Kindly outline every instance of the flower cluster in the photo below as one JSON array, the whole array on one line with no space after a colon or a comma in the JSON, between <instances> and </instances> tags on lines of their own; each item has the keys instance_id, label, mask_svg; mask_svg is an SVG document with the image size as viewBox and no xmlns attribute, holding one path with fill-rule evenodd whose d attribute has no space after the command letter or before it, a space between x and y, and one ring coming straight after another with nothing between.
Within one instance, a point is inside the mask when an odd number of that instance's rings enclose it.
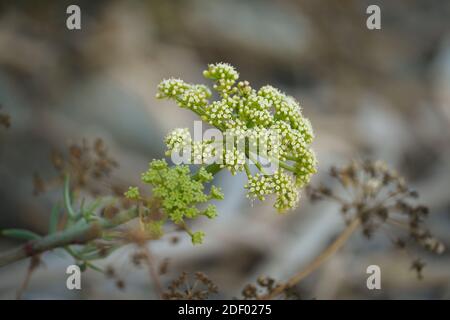
<instances>
[{"instance_id":1,"label":"flower cluster","mask_svg":"<svg viewBox=\"0 0 450 320\"><path fill-rule=\"evenodd\" d=\"M168 219L185 230L191 237L193 243L196 244L202 243L204 232L193 232L186 226L185 219L195 219L201 216L205 216L210 219L214 218L217 214L215 205L209 205L204 209L199 209L198 205L213 199L224 199L220 189L214 186L210 190L209 194L205 193L205 184L210 182L214 176L202 167L195 176L191 175L189 167L184 165L169 167L165 160L153 160L149 165L149 169L142 174L141 181L152 186L153 197L150 201L142 198L137 187L131 187L124 195L130 199L142 201L145 204L141 219L146 229L152 234L156 236L162 235L162 228ZM151 204L156 201L159 207L155 208Z\"/></svg>"},{"instance_id":2,"label":"flower cluster","mask_svg":"<svg viewBox=\"0 0 450 320\"><path fill-rule=\"evenodd\" d=\"M124 193L125 197L131 200L139 200L140 198L140 193L138 188L136 187L129 187L129 189Z\"/></svg>"},{"instance_id":3,"label":"flower cluster","mask_svg":"<svg viewBox=\"0 0 450 320\"><path fill-rule=\"evenodd\" d=\"M312 174L316 172L316 159L310 147L314 136L309 120L303 117L300 106L295 99L268 85L257 90L253 89L247 81L238 81L239 75L233 67L225 63L210 64L203 74L206 78L214 81L214 88L220 96L220 100L208 101L212 96L211 92L206 86L187 83L179 79L170 79L162 81L158 87L157 98L167 98L175 100L180 107L189 109L199 115L201 119L219 130L227 136L232 136L231 149L227 139L222 140L223 148L212 147L212 141L192 142L187 129L175 129L166 139L168 154L190 145L197 144L196 148L202 151L196 159L216 159L220 161L220 167L229 169L232 174L245 171L249 179L247 186L249 196L264 199L265 195L272 193L278 195L274 206L280 211L294 208L298 202L300 188L308 183ZM270 178L258 160L264 148L264 159L280 165L275 174ZM260 172L253 176L248 166L250 158ZM244 141L244 148L238 147Z\"/></svg>"},{"instance_id":4,"label":"flower cluster","mask_svg":"<svg viewBox=\"0 0 450 320\"><path fill-rule=\"evenodd\" d=\"M269 194L276 194L277 197L274 206L277 209L281 212L285 211L287 209L295 207L299 200L299 195L292 177L280 170L273 175L267 175L257 174L250 177L245 187L249 192L247 196L257 198L260 200L265 200L265 196Z\"/></svg>"},{"instance_id":5,"label":"flower cluster","mask_svg":"<svg viewBox=\"0 0 450 320\"><path fill-rule=\"evenodd\" d=\"M215 81L214 89L218 91L223 97L227 97L230 94L236 91L234 85L239 77L239 75L236 71L231 65L224 63L219 63L215 64L210 64L208 69L203 72L204 77Z\"/></svg>"},{"instance_id":6,"label":"flower cluster","mask_svg":"<svg viewBox=\"0 0 450 320\"><path fill-rule=\"evenodd\" d=\"M188 146L192 143L192 139L188 128L177 128L167 135L165 139L165 142L169 150L176 151L180 150L184 147Z\"/></svg>"}]
</instances>

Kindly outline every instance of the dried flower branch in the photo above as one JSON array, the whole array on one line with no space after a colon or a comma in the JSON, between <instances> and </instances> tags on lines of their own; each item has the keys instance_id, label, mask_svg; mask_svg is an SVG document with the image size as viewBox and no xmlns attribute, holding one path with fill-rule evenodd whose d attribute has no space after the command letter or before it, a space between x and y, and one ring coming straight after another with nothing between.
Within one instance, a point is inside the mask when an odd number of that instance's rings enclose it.
<instances>
[{"instance_id":1,"label":"dried flower branch","mask_svg":"<svg viewBox=\"0 0 450 320\"><path fill-rule=\"evenodd\" d=\"M415 243L433 253L442 254L446 247L430 233L424 224L425 220L429 213L429 209L425 206L417 203L418 193L407 186L404 179L395 171L388 168L384 163L379 161L373 162L369 161L359 162L354 161L350 164L341 168L333 167L330 172L331 176L340 183L345 192L339 195L327 187L310 188L309 192L312 200L327 199L337 202L341 208L341 212L347 221L357 218L361 220L364 235L369 238L378 230L383 227L389 227L389 236L394 230L407 232L409 239L396 239L394 244L403 249L411 242Z\"/></svg>"},{"instance_id":2,"label":"dried flower branch","mask_svg":"<svg viewBox=\"0 0 450 320\"><path fill-rule=\"evenodd\" d=\"M218 288L204 273L200 272L196 272L194 275L194 279L193 281L189 279L189 275L184 271L177 279L173 280L169 286L167 291L163 294L163 299L174 300L203 300L208 299L210 295L218 293Z\"/></svg>"},{"instance_id":3,"label":"dried flower branch","mask_svg":"<svg viewBox=\"0 0 450 320\"><path fill-rule=\"evenodd\" d=\"M86 139L83 139L81 143L73 143L68 146L67 152L62 152L57 150L53 150L51 156L51 162L57 173L57 177L48 181L44 181L38 173L35 173L33 178L34 190L34 194L38 195L48 189L60 186L64 183L64 179L67 174L71 177L71 188L72 192L77 193L81 190L89 191L87 192L96 197L100 194L100 189L105 178L109 177L112 171L118 167L118 163L110 156L103 140L98 138L90 145Z\"/></svg>"},{"instance_id":4,"label":"dried flower branch","mask_svg":"<svg viewBox=\"0 0 450 320\"><path fill-rule=\"evenodd\" d=\"M247 284L242 291L242 295L245 300L261 300L273 295L274 296L282 296L281 298L285 300L299 300L300 296L294 287L282 286L282 284L278 283L272 278L268 277L261 276L257 278L256 284Z\"/></svg>"},{"instance_id":5,"label":"dried flower branch","mask_svg":"<svg viewBox=\"0 0 450 320\"><path fill-rule=\"evenodd\" d=\"M277 286L270 293L260 298L265 300L272 299L292 288L322 265L325 261L338 251L346 242L358 227L360 224L360 220L355 218L346 228L335 240L332 244L328 247L316 258L303 269L294 275L286 282Z\"/></svg>"},{"instance_id":6,"label":"dried flower branch","mask_svg":"<svg viewBox=\"0 0 450 320\"><path fill-rule=\"evenodd\" d=\"M418 197L418 193L408 188L404 179L396 172L390 169L382 162L378 161L374 162L368 161L360 162L354 161L348 165L341 168L332 167L330 171L331 177L338 181L344 190L343 194L336 193L329 187L322 185L317 188L309 187L307 189L311 200L316 201L326 199L336 202L340 205L340 210L347 224L346 228L329 247L325 249L322 253L303 269L290 278L286 283L279 285L269 293L261 298L266 299L271 299L279 295L289 288L294 286L318 268L344 245L351 235L361 226L364 235L369 239L377 230L386 225L393 227L399 231L408 231L409 240L421 246L432 253L441 254L445 251L444 245L432 235L430 231L424 226L424 220L428 214L428 208L422 205L413 203ZM422 278L422 271L425 265L421 259L415 259L410 268L415 270L419 279ZM403 250L407 245L407 240L398 239L394 243Z\"/></svg>"},{"instance_id":7,"label":"dried flower branch","mask_svg":"<svg viewBox=\"0 0 450 320\"><path fill-rule=\"evenodd\" d=\"M38 268L41 263L41 261L39 255L35 255L30 259L30 263L26 273L25 277L21 286L16 295L16 299L19 300L22 298L23 294L28 286L31 279L31 277L34 271Z\"/></svg>"}]
</instances>

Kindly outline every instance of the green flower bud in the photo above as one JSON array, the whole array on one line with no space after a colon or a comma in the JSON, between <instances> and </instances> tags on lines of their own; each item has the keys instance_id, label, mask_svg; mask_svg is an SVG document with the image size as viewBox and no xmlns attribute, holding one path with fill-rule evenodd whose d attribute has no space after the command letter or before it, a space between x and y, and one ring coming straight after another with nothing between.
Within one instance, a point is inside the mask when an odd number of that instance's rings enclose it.
<instances>
[{"instance_id":1,"label":"green flower bud","mask_svg":"<svg viewBox=\"0 0 450 320\"><path fill-rule=\"evenodd\" d=\"M215 206L213 205L208 205L207 209L205 210L204 210L203 214L210 219L212 219L216 217L217 215L217 210Z\"/></svg>"},{"instance_id":2,"label":"green flower bud","mask_svg":"<svg viewBox=\"0 0 450 320\"><path fill-rule=\"evenodd\" d=\"M194 245L201 244L203 243L203 241L205 234L204 232L199 231L194 233L191 236L191 240Z\"/></svg>"},{"instance_id":3,"label":"green flower bud","mask_svg":"<svg viewBox=\"0 0 450 320\"><path fill-rule=\"evenodd\" d=\"M125 197L131 200L138 200L140 197L140 193L138 187L132 187L130 186L128 190L124 194Z\"/></svg>"},{"instance_id":4,"label":"green flower bud","mask_svg":"<svg viewBox=\"0 0 450 320\"><path fill-rule=\"evenodd\" d=\"M211 199L222 200L224 199L224 196L222 192L221 193L221 189L213 185L211 188L210 193L210 197Z\"/></svg>"}]
</instances>

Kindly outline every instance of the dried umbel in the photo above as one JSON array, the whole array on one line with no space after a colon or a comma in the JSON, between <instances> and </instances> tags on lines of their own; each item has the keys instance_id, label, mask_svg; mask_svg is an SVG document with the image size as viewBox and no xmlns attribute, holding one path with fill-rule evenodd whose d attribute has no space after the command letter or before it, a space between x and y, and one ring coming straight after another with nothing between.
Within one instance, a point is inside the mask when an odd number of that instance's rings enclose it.
<instances>
[{"instance_id":1,"label":"dried umbel","mask_svg":"<svg viewBox=\"0 0 450 320\"><path fill-rule=\"evenodd\" d=\"M257 279L255 284L247 284L242 291L242 296L244 300L258 300L263 299L268 296L274 293L275 289L281 285L277 281L270 277L263 276L259 276ZM300 296L294 287L287 287L276 295L282 299L289 300L299 300Z\"/></svg>"},{"instance_id":2,"label":"dried umbel","mask_svg":"<svg viewBox=\"0 0 450 320\"><path fill-rule=\"evenodd\" d=\"M204 273L200 272L196 272L193 277L195 279L191 280L187 272L183 272L177 279L173 280L169 286L167 291L163 293L163 298L171 300L203 300L207 299L212 295L218 293L218 288Z\"/></svg>"},{"instance_id":3,"label":"dried umbel","mask_svg":"<svg viewBox=\"0 0 450 320\"><path fill-rule=\"evenodd\" d=\"M388 168L386 164L380 161L354 161L349 164L340 168L332 167L329 174L342 185L343 192L335 191L328 187L323 185L317 188L308 188L309 194L312 200L328 199L337 202L340 206L343 215L347 222L357 219L361 222L364 235L370 238L377 230L384 229L398 248L405 249L414 242L432 253L441 254L445 251L445 246L431 234L424 224L429 212L428 207L417 203L418 193L407 186L404 179L395 171ZM420 273L424 265L420 259L416 259L413 264L413 269ZM399 232L407 235L398 237Z\"/></svg>"},{"instance_id":4,"label":"dried umbel","mask_svg":"<svg viewBox=\"0 0 450 320\"><path fill-rule=\"evenodd\" d=\"M57 150L53 150L51 154L51 162L58 175L54 179L46 181L36 172L33 178L34 190L34 194L37 195L48 189L63 184L65 177L70 177L71 188L73 192L78 192L82 190L86 191L92 195L96 196L100 194L100 186L105 179L109 177L114 169L118 167L118 163L109 154L106 145L102 139L97 138L92 144L85 139L82 140L81 143L73 143L68 146L68 150L64 152Z\"/></svg>"}]
</instances>

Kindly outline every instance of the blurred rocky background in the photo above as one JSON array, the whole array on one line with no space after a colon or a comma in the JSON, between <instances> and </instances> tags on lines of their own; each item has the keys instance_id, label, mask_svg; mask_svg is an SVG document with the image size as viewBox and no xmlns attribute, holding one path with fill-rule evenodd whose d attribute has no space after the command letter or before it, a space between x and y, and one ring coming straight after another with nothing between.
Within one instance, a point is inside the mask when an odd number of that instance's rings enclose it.
<instances>
[{"instance_id":1,"label":"blurred rocky background","mask_svg":"<svg viewBox=\"0 0 450 320\"><path fill-rule=\"evenodd\" d=\"M53 149L63 149L71 143L101 137L120 166L112 175L110 183L136 184L150 159L163 157L163 138L168 131L176 126L192 127L195 116L169 102L155 100L156 86L161 79L173 76L192 82L208 83L200 76L207 63L229 62L256 87L269 83L296 97L300 101L316 132L314 146L319 162L319 171L312 182L327 181L328 167L347 163L352 159L382 159L402 174L430 208L429 229L450 247L450 2L445 0L380 1L376 0L242 0L78 1L0 1L0 112L10 115L11 128L0 128L0 228L21 227L45 234L52 204L59 198L60 189L37 197L33 196L33 176L36 172L45 177L54 175L49 155ZM299 208L287 215L277 215L269 204L249 203L242 187L246 177L221 174L217 179L224 189L226 200L219 204L220 217L201 226L207 235L205 245L193 247L183 235L176 245L167 238L150 243L151 249L158 262L168 261L167 273L160 277L165 286L183 271L204 271L218 286L221 292L211 298L238 297L244 285L265 274L282 282L315 257L345 227L337 206L328 203L310 205L305 195ZM297 287L303 299L351 299L450 298L450 256L448 252L438 257L419 252L427 263L423 279L418 281L410 266L411 258L392 247L382 232L369 241L357 233L341 251ZM33 275L23 297L29 299L150 299L156 296L146 272L131 263L127 247L99 264L113 266L126 286L119 290L113 281L94 271L83 273L83 291L68 291L65 287L65 268L73 261L57 252L44 255L43 264ZM28 263L23 261L0 269L0 299L12 299L24 278ZM77 3L82 9L82 30L70 31L66 28L66 7ZM369 291L366 287L366 267L372 264L380 265L382 272L382 290ZM371 31L366 28L366 9L372 3L381 7L382 29ZM19 243L0 239L1 251Z\"/></svg>"}]
</instances>

